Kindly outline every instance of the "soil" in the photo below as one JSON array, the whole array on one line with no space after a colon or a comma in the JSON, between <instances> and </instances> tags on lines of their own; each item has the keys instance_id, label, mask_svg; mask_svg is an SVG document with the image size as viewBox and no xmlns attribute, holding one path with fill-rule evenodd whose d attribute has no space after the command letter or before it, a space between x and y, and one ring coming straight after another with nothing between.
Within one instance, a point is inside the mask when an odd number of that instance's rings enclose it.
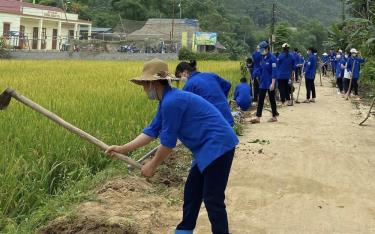
<instances>
[{"instance_id":1,"label":"soil","mask_svg":"<svg viewBox=\"0 0 375 234\"><path fill-rule=\"evenodd\" d=\"M266 110L260 124L254 125L245 124L233 165L227 190L227 197L226 201L231 234L264 233L375 233L375 116L370 117L365 126L358 125L368 112L368 106L343 100L328 80L324 78L322 87L317 80L317 96L316 103L300 104L279 109L279 123L266 123L271 113ZM79 205L72 216L59 218L39 230L40 233L172 233L182 214L182 188L190 163L188 153L181 149L173 159L152 179L148 181L137 176L112 179L94 191L99 198L95 201L89 201ZM195 234L211 233L206 211L202 205ZM303 102L305 94L304 84L302 84L299 100Z\"/></svg>"}]
</instances>

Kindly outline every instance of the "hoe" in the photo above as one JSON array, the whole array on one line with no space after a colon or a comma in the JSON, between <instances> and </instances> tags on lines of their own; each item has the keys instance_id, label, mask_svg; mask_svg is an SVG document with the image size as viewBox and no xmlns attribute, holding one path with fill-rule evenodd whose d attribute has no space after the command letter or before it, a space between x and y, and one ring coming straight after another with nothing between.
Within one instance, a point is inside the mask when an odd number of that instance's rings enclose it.
<instances>
[{"instance_id":1,"label":"hoe","mask_svg":"<svg viewBox=\"0 0 375 234\"><path fill-rule=\"evenodd\" d=\"M67 122L55 114L46 109L27 98L19 94L14 90L8 87L4 92L0 94L0 110L5 110L8 106L12 98L16 99L16 100L37 112L38 112L51 120L57 124L82 138L91 143L97 146L102 150L105 151L109 146L103 142L87 133ZM141 169L141 164L126 156L122 154L116 153L112 156L116 159L123 161L129 165L134 168Z\"/></svg>"}]
</instances>

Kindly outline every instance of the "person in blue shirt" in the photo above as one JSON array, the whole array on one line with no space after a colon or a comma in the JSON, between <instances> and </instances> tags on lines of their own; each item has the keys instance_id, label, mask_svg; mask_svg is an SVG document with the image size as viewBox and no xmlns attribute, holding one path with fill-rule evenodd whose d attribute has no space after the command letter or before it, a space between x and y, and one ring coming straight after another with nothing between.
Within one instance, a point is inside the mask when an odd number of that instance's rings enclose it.
<instances>
[{"instance_id":1,"label":"person in blue shirt","mask_svg":"<svg viewBox=\"0 0 375 234\"><path fill-rule=\"evenodd\" d=\"M254 102L258 102L259 92L259 82L260 78L261 64L262 56L260 52L259 51L259 47L257 47L257 50L252 54L253 64L254 64L253 67L252 79L254 95L253 96L253 100Z\"/></svg>"},{"instance_id":2,"label":"person in blue shirt","mask_svg":"<svg viewBox=\"0 0 375 234\"><path fill-rule=\"evenodd\" d=\"M246 61L246 68L250 75L250 77L248 78L252 79L253 70L254 68L254 64L252 58L247 58Z\"/></svg>"},{"instance_id":3,"label":"person in blue shirt","mask_svg":"<svg viewBox=\"0 0 375 234\"><path fill-rule=\"evenodd\" d=\"M334 78L335 76L335 72L336 54L332 48L329 50L329 54L328 54L330 63L332 70L332 74Z\"/></svg>"},{"instance_id":4,"label":"person in blue shirt","mask_svg":"<svg viewBox=\"0 0 375 234\"><path fill-rule=\"evenodd\" d=\"M346 67L348 74L349 72L349 77L347 76L344 80L344 89L346 94L348 91L350 96L352 90L354 90L354 95L356 99L360 99L358 93L358 81L360 77L360 73L361 65L366 61L362 58L358 56L359 52L354 48L353 47L350 51L351 56L348 58ZM352 79L352 84L350 88L350 79Z\"/></svg>"},{"instance_id":5,"label":"person in blue shirt","mask_svg":"<svg viewBox=\"0 0 375 234\"><path fill-rule=\"evenodd\" d=\"M317 58L315 54L317 53L317 50L311 47L310 47L307 52L308 56L307 62L305 63L305 67L304 71L305 75L306 95L306 100L303 102L306 103L315 102L316 94L314 80L315 80L317 65Z\"/></svg>"},{"instance_id":6,"label":"person in blue shirt","mask_svg":"<svg viewBox=\"0 0 375 234\"><path fill-rule=\"evenodd\" d=\"M212 73L203 73L196 71L191 62L190 63L182 62L177 65L175 72L177 78L187 79L186 83L182 90L194 93L202 97L214 105L222 114L227 121L232 127L234 124L234 119L231 113L231 109L227 100L228 95L231 88L231 83L222 78L216 74Z\"/></svg>"},{"instance_id":7,"label":"person in blue shirt","mask_svg":"<svg viewBox=\"0 0 375 234\"><path fill-rule=\"evenodd\" d=\"M298 82L299 82L299 78L301 71L302 64L301 63L301 59L298 48L295 48L293 54L295 61L295 69L294 67L295 81Z\"/></svg>"},{"instance_id":8,"label":"person in blue shirt","mask_svg":"<svg viewBox=\"0 0 375 234\"><path fill-rule=\"evenodd\" d=\"M321 69L322 67L322 70L323 76L327 76L328 64L330 61L330 59L327 53L323 53L322 57L321 58L322 64L323 62Z\"/></svg>"},{"instance_id":9,"label":"person in blue shirt","mask_svg":"<svg viewBox=\"0 0 375 234\"><path fill-rule=\"evenodd\" d=\"M234 101L236 102L237 106L239 106L242 111L247 111L251 107L252 101L252 94L251 87L247 82L246 76L240 79L240 84L236 86L234 93Z\"/></svg>"},{"instance_id":10,"label":"person in blue shirt","mask_svg":"<svg viewBox=\"0 0 375 234\"><path fill-rule=\"evenodd\" d=\"M275 90L277 75L277 61L275 56L271 53L269 44L265 41L263 41L259 44L260 52L262 55L260 75L259 98L258 102L256 118L253 118L250 122L254 124L259 123L262 116L263 107L265 98L268 92L269 100L271 105L272 113L272 118L267 121L270 122L277 122L277 118L278 114L276 107Z\"/></svg>"},{"instance_id":11,"label":"person in blue shirt","mask_svg":"<svg viewBox=\"0 0 375 234\"><path fill-rule=\"evenodd\" d=\"M201 97L192 93L172 88L169 84L171 77L168 72L168 65L159 59L155 59L145 63L142 76L131 80L134 83L142 86L149 99L159 101L157 113L151 122L140 135L130 142L121 146L113 145L106 150L106 154L110 156L115 152L126 154L138 148L143 147L159 137L160 144L154 157L141 168L142 175L146 177L152 177L161 163L169 156L179 139L192 152L193 160L191 169L185 185L183 212L183 219L176 229L175 234L192 234L195 227L202 201L204 202L211 224L212 233L229 233L228 222L225 203L225 191L236 146L239 142L232 128L214 106Z\"/></svg>"},{"instance_id":12,"label":"person in blue shirt","mask_svg":"<svg viewBox=\"0 0 375 234\"><path fill-rule=\"evenodd\" d=\"M335 66L336 72L336 83L338 90L338 94L341 94L343 90L343 67L345 64L345 60L343 59L341 54L337 54L336 57L336 68Z\"/></svg>"},{"instance_id":13,"label":"person in blue shirt","mask_svg":"<svg viewBox=\"0 0 375 234\"><path fill-rule=\"evenodd\" d=\"M282 46L283 52L278 56L277 61L277 75L278 87L280 94L280 98L283 106L285 106L285 101L288 101L288 106L292 106L291 99L291 89L289 85L289 82L293 79L294 81L294 71L296 63L295 58L295 56L289 52L289 46L286 42Z\"/></svg>"}]
</instances>

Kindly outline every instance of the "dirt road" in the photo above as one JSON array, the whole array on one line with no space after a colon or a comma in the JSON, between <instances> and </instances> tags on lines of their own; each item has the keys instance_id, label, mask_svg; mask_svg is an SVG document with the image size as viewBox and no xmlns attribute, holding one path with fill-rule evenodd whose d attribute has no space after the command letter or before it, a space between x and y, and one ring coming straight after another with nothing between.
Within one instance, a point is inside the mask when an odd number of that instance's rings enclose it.
<instances>
[{"instance_id":1,"label":"dirt road","mask_svg":"<svg viewBox=\"0 0 375 234\"><path fill-rule=\"evenodd\" d=\"M317 103L297 104L293 107L279 109L280 115L279 122L275 124L266 123L267 118L263 118L263 122L258 125L247 126L236 155L227 191L227 203L231 232L235 234L252 233L366 233L375 233L375 123L374 118L368 122L369 126L363 127L358 126L360 119L353 105L336 94L334 90L326 80L323 87L317 86ZM201 212L196 233L210 233L206 212ZM258 139L260 143L248 143ZM305 92L302 92L302 101L305 97Z\"/></svg>"},{"instance_id":2,"label":"dirt road","mask_svg":"<svg viewBox=\"0 0 375 234\"><path fill-rule=\"evenodd\" d=\"M279 109L280 115L278 123L265 123L270 114L266 112L261 124L245 126L245 130L237 150L227 191L227 203L231 233L236 234L259 234L266 233L285 234L304 234L359 233L364 234L375 233L375 118L369 119L366 126L360 127L358 124L362 118L354 105L338 96L326 79L323 87L317 86L317 102ZM55 220L39 233L153 233L158 234L173 233L175 226L181 218L181 205L183 177L189 166L190 156L176 151L177 157L167 163L171 174L158 172L159 184L167 184L167 188L138 177L128 177L113 179L94 191L98 196L97 200L89 201L79 205L75 215ZM202 208L195 234L206 234L211 233L205 209ZM177 169L183 157L187 166L181 174ZM300 100L304 100L305 92L303 86ZM178 177L171 181L173 173ZM177 186L172 185L177 181Z\"/></svg>"}]
</instances>

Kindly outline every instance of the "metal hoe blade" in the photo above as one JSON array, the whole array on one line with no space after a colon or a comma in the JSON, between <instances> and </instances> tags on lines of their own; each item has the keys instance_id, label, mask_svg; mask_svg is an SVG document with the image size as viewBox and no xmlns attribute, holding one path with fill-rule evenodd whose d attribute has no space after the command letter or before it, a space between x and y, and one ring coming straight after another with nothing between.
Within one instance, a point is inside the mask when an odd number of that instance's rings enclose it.
<instances>
[{"instance_id":1,"label":"metal hoe blade","mask_svg":"<svg viewBox=\"0 0 375 234\"><path fill-rule=\"evenodd\" d=\"M3 93L0 94L0 110L5 110L8 106L10 102L12 97L11 94L12 91L14 91L10 89L6 89Z\"/></svg>"}]
</instances>

